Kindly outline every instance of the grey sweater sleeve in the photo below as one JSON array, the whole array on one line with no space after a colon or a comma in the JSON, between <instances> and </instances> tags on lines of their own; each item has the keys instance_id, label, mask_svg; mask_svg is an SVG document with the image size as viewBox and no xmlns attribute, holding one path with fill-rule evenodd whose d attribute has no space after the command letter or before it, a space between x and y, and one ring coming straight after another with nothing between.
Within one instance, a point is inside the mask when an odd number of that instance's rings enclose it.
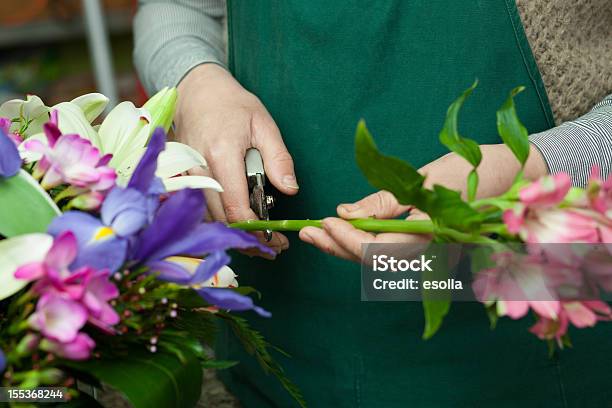
<instances>
[{"instance_id":1,"label":"grey sweater sleeve","mask_svg":"<svg viewBox=\"0 0 612 408\"><path fill-rule=\"evenodd\" d=\"M134 22L134 62L144 87L151 94L166 86L176 86L191 69L203 63L214 63L224 66L225 56L223 22L226 12L226 0L139 0L139 7Z\"/></svg>"},{"instance_id":2,"label":"grey sweater sleeve","mask_svg":"<svg viewBox=\"0 0 612 408\"><path fill-rule=\"evenodd\" d=\"M543 132L531 135L529 140L542 154L551 174L566 172L572 177L573 185L581 187L586 186L593 164L599 166L601 174L604 178L612 173L612 95L610 95L594 107L590 112L579 118Z\"/></svg>"}]
</instances>

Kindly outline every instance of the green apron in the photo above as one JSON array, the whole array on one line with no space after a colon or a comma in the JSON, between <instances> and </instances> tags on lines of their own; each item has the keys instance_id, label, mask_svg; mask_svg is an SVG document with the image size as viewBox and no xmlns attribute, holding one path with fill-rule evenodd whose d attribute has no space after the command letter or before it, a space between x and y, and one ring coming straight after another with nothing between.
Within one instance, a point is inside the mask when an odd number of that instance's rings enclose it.
<instances>
[{"instance_id":1,"label":"green apron","mask_svg":"<svg viewBox=\"0 0 612 408\"><path fill-rule=\"evenodd\" d=\"M478 77L481 83L460 114L462 132L482 143L500 143L495 126L495 112L513 87L524 84L527 90L516 99L520 116L531 133L553 127L553 119L544 88L513 0L387 0L383 1L347 0L243 0L228 2L230 68L242 85L260 98L278 125L294 161L301 192L296 197L279 197L271 215L276 219L319 218L334 215L338 203L355 201L374 191L362 177L354 161L354 130L359 119L364 118L383 152L392 153L419 167L446 153L437 138L448 105ZM324 254L292 237L292 247L273 262L235 256L234 263L242 284L256 287L263 295L259 303L274 314L270 320L248 315L253 325L273 344L288 352L292 358L278 357L288 376L296 382L312 407L523 407L610 406L610 325L573 334L576 350L565 350L560 358L548 359L546 345L526 331L530 323L503 319L492 332L481 304L455 303L440 332L431 341L422 341L423 315L421 304L360 302L360 267ZM273 376L264 376L254 360L241 351L241 346L228 336L220 341L219 352L223 358L242 360L239 365L221 375L245 407L295 406Z\"/></svg>"}]
</instances>

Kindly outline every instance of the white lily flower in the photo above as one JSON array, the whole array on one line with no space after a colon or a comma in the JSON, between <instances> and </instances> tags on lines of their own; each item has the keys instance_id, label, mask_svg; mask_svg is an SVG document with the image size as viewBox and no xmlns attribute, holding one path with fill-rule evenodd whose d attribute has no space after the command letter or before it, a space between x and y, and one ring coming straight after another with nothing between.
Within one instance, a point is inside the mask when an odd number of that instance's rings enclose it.
<instances>
[{"instance_id":1,"label":"white lily flower","mask_svg":"<svg viewBox=\"0 0 612 408\"><path fill-rule=\"evenodd\" d=\"M102 94L98 93L90 93L78 97L72 100L71 103L75 104L81 109L85 116L88 122L91 123L102 113L108 104L109 100L107 97Z\"/></svg>"},{"instance_id":2,"label":"white lily flower","mask_svg":"<svg viewBox=\"0 0 612 408\"><path fill-rule=\"evenodd\" d=\"M34 134L42 132L42 125L49 120L49 109L38 96L32 95L28 95L26 100L15 99L7 101L0 106L0 117L8 118L13 121L10 131L19 134L23 137L26 138ZM24 131L22 130L28 128Z\"/></svg>"},{"instance_id":3,"label":"white lily flower","mask_svg":"<svg viewBox=\"0 0 612 408\"><path fill-rule=\"evenodd\" d=\"M175 88L165 88L148 101L142 108L137 108L132 102L122 102L111 111L99 126L92 126L91 122L99 116L108 103L108 98L98 93L84 95L67 102L60 103L50 108L45 106L39 97L29 96L27 101L9 101L0 107L0 117L3 109L9 113L24 111L40 114L40 124L28 131L28 136L46 143L46 138L42 132L42 124L48 120L48 115L51 110L58 110L59 127L62 133L75 133L88 140L104 154L111 153L113 157L109 165L117 170L119 185L126 185L144 152L150 136L155 126L162 126L167 130L171 124L177 97ZM156 175L161 178L168 192L186 188L212 189L218 191L223 191L219 183L210 177L198 176L181 176L191 168L206 167L206 162L202 155L187 145L175 142L167 142L165 150L159 155ZM38 154L25 151L22 144L19 149L24 160L30 162L40 159Z\"/></svg>"},{"instance_id":4,"label":"white lily flower","mask_svg":"<svg viewBox=\"0 0 612 408\"><path fill-rule=\"evenodd\" d=\"M235 288L239 286L235 272L228 266L224 265L209 279L197 285L201 287ZM172 256L165 259L165 261L177 264L181 266L191 274L194 275L200 264L208 261L205 259L201 259L182 256Z\"/></svg>"},{"instance_id":5,"label":"white lily flower","mask_svg":"<svg viewBox=\"0 0 612 408\"><path fill-rule=\"evenodd\" d=\"M49 234L33 233L18 236L6 239L0 241L0 300L7 298L20 290L28 284L28 281L16 279L13 275L19 266L29 263L42 261L52 245L53 239Z\"/></svg>"}]
</instances>

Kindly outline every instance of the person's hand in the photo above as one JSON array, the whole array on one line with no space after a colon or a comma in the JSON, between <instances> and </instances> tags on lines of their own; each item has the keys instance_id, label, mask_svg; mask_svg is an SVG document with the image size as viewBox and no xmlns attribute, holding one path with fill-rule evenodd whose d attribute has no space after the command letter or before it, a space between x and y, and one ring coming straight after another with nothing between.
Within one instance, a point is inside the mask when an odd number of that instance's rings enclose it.
<instances>
[{"instance_id":1,"label":"person's hand","mask_svg":"<svg viewBox=\"0 0 612 408\"><path fill-rule=\"evenodd\" d=\"M384 218L395 218L411 210L409 206L400 205L390 192L381 191L352 204L341 204L336 211L341 218L327 218L323 220L323 228L307 227L301 230L299 235L302 240L315 246L325 252L335 256L359 262L363 255L361 252L362 244L369 243L427 243L431 237L421 235L390 233L373 234L358 230L344 220L369 217ZM521 167L511 151L503 144L481 146L483 158L478 170L480 181L477 198L481 198L499 195L508 190ZM426 177L424 184L425 188L432 188L436 183L461 192L465 199L467 188L467 177L472 168L463 158L454 153L450 153L429 163L418 171ZM523 170L525 179L534 180L548 173L547 167L541 154L532 144L529 158ZM407 219L428 219L427 215L413 209Z\"/></svg>"},{"instance_id":2,"label":"person's hand","mask_svg":"<svg viewBox=\"0 0 612 408\"><path fill-rule=\"evenodd\" d=\"M206 190L209 214L215 220L230 222L258 218L250 208L244 160L247 149L253 147L258 149L262 156L267 177L278 190L287 195L295 195L299 189L294 171L293 161L283 142L280 132L274 121L258 98L246 90L223 68L214 64L204 64L195 68L185 76L178 86L178 99L175 119L177 139L203 153L209 167L205 172L194 170L194 174L206 174L216 179L222 185L224 192L220 194ZM275 232L269 246L278 253L289 246L287 238L281 234Z\"/></svg>"},{"instance_id":3,"label":"person's hand","mask_svg":"<svg viewBox=\"0 0 612 408\"><path fill-rule=\"evenodd\" d=\"M427 215L414 210L409 206L400 205L392 194L386 191L380 191L351 204L342 204L337 207L337 213L342 218L327 218L323 220L323 228L305 227L300 231L299 236L301 240L314 246L331 255L360 263L362 255L362 244L369 243L425 243L430 240L430 236L398 233L386 233L374 234L359 230L355 228L345 220L373 217L380 219L394 218L411 211L407 219L428 219Z\"/></svg>"}]
</instances>

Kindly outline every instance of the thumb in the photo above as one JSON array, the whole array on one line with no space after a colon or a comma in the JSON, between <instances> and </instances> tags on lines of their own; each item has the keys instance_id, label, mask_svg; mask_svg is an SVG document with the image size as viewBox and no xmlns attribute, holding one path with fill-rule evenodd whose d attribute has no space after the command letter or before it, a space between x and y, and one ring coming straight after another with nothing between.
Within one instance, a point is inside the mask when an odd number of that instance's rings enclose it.
<instances>
[{"instance_id":1,"label":"thumb","mask_svg":"<svg viewBox=\"0 0 612 408\"><path fill-rule=\"evenodd\" d=\"M257 148L261 153L266 174L272 184L281 192L288 195L293 195L297 193L299 188L295 174L293 160L286 147L282 139L279 129L270 117L261 121L257 121L253 120L252 127L253 146Z\"/></svg>"},{"instance_id":2,"label":"thumb","mask_svg":"<svg viewBox=\"0 0 612 408\"><path fill-rule=\"evenodd\" d=\"M339 216L345 219L350 219L374 217L383 219L386 218L394 218L408 211L413 207L399 204L397 200L393 194L385 190L381 190L362 199L352 204L342 204L337 207L337 212Z\"/></svg>"}]
</instances>

